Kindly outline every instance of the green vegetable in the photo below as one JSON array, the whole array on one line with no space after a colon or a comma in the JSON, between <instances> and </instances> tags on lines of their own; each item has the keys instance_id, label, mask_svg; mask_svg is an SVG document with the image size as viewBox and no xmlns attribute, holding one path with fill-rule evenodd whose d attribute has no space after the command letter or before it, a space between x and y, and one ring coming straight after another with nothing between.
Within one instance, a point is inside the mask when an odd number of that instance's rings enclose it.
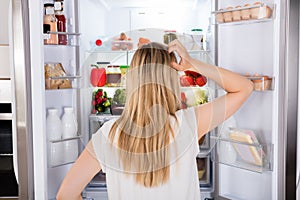
<instances>
[{"instance_id":1,"label":"green vegetable","mask_svg":"<svg viewBox=\"0 0 300 200\"><path fill-rule=\"evenodd\" d=\"M117 89L115 92L113 99L114 104L123 105L124 105L126 100L126 96L125 89Z\"/></svg>"}]
</instances>

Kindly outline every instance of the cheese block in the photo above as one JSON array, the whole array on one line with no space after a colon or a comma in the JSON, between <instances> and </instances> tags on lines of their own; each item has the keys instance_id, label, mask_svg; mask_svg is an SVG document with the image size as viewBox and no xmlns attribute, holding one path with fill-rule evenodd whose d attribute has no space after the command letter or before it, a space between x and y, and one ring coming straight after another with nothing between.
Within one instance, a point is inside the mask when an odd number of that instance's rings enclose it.
<instances>
[{"instance_id":1,"label":"cheese block","mask_svg":"<svg viewBox=\"0 0 300 200\"><path fill-rule=\"evenodd\" d=\"M246 144L232 143L232 144L239 155L244 161L249 163L254 164L261 166L262 166L262 150L256 147L257 146L246 145L249 144L258 144L258 142L253 132L251 131L231 130L229 134L229 138L232 140L244 143Z\"/></svg>"}]
</instances>

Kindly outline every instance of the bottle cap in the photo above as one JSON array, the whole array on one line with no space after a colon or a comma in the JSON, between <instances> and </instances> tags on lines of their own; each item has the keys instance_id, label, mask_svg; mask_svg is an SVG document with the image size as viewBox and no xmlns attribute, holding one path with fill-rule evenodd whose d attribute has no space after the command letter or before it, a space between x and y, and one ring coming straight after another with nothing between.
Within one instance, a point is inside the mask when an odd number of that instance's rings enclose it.
<instances>
[{"instance_id":1,"label":"bottle cap","mask_svg":"<svg viewBox=\"0 0 300 200\"><path fill-rule=\"evenodd\" d=\"M73 112L73 108L71 107L64 107L64 111L69 113L72 112Z\"/></svg>"},{"instance_id":2,"label":"bottle cap","mask_svg":"<svg viewBox=\"0 0 300 200\"><path fill-rule=\"evenodd\" d=\"M59 111L57 109L53 108L49 108L48 111L48 113L57 113Z\"/></svg>"}]
</instances>

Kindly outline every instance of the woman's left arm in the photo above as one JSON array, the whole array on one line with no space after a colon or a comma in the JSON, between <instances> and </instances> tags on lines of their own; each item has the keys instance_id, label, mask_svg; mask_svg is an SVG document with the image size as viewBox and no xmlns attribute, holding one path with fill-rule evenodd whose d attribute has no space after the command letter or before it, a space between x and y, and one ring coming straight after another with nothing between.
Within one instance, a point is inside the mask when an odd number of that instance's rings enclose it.
<instances>
[{"instance_id":1,"label":"woman's left arm","mask_svg":"<svg viewBox=\"0 0 300 200\"><path fill-rule=\"evenodd\" d=\"M84 150L76 161L71 168L65 177L59 189L57 196L57 200L73 200L82 199L81 194L84 189L86 186L91 180L101 169L101 167L95 155L93 148L92 142L90 141Z\"/></svg>"}]
</instances>

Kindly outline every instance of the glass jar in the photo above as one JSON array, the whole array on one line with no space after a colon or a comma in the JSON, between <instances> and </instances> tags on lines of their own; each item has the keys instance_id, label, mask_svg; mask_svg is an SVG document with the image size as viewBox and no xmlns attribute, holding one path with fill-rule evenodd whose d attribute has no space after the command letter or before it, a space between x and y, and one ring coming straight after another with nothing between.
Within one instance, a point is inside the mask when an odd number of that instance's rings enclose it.
<instances>
[{"instance_id":1,"label":"glass jar","mask_svg":"<svg viewBox=\"0 0 300 200\"><path fill-rule=\"evenodd\" d=\"M163 37L165 45L166 44L168 44L172 41L176 39L177 39L177 34L175 30L168 30L164 31L165 33Z\"/></svg>"},{"instance_id":2,"label":"glass jar","mask_svg":"<svg viewBox=\"0 0 300 200\"><path fill-rule=\"evenodd\" d=\"M43 18L44 29L47 29L47 31L53 32L57 32L57 19L54 14L54 4L52 3L48 3L44 4L45 11L44 20ZM49 36L48 37L44 39L44 44L58 44L58 35L56 34L49 34ZM44 30L45 33L46 30Z\"/></svg>"},{"instance_id":3,"label":"glass jar","mask_svg":"<svg viewBox=\"0 0 300 200\"><path fill-rule=\"evenodd\" d=\"M124 86L126 85L126 75L127 71L129 68L129 66L127 65L122 65L120 66L121 74L121 85Z\"/></svg>"},{"instance_id":4,"label":"glass jar","mask_svg":"<svg viewBox=\"0 0 300 200\"><path fill-rule=\"evenodd\" d=\"M63 1L61 0L56 0L54 5L55 11L55 16L57 19L57 28L58 32L66 32L66 18L63 12ZM58 44L63 45L67 45L67 35L65 34L58 34Z\"/></svg>"},{"instance_id":5,"label":"glass jar","mask_svg":"<svg viewBox=\"0 0 300 200\"><path fill-rule=\"evenodd\" d=\"M120 86L121 82L121 73L120 66L116 65L111 65L107 66L106 74L106 78L107 86L112 87L116 87Z\"/></svg>"}]
</instances>

